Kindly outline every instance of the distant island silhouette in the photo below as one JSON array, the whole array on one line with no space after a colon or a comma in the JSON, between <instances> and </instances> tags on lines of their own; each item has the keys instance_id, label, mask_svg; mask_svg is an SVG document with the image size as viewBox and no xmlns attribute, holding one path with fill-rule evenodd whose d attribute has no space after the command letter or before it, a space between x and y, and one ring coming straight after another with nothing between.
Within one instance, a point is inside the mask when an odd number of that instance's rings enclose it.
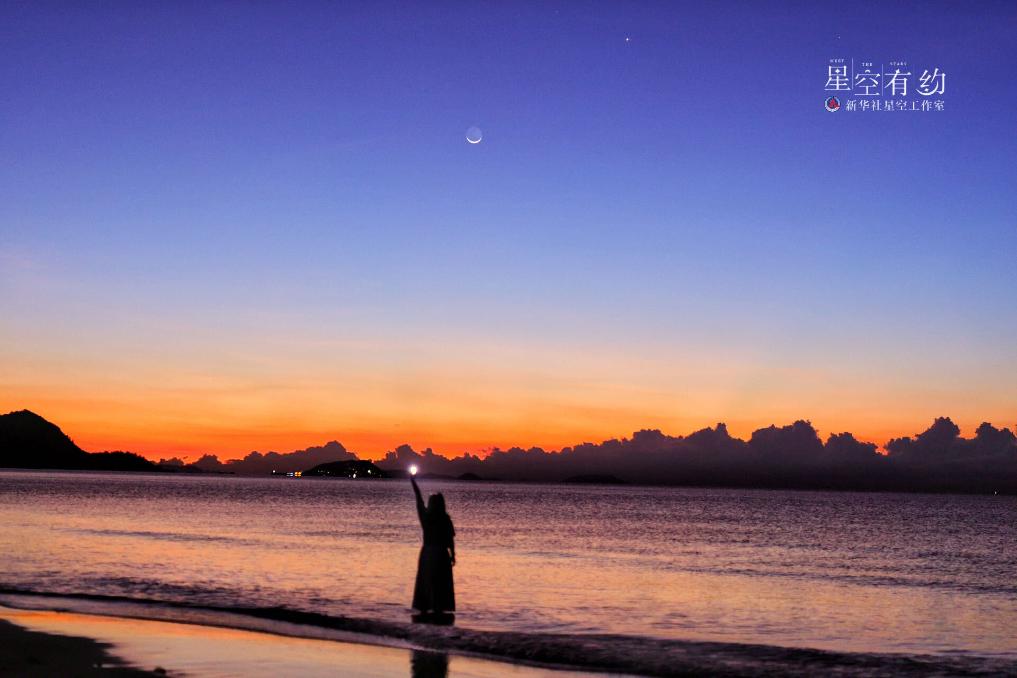
<instances>
[{"instance_id":1,"label":"distant island silhouette","mask_svg":"<svg viewBox=\"0 0 1017 678\"><path fill-rule=\"evenodd\" d=\"M337 441L289 453L253 452L241 459L222 462L214 455L205 455L191 465L174 458L155 463L129 452L85 453L54 424L25 409L0 416L0 467L137 471L181 471L259 475L295 473L353 478L403 477L411 463L421 467L421 477L522 481L812 489L946 492L1017 494L1017 437L1012 430L982 423L971 438L960 437L960 429L947 417L936 418L929 428L915 436L890 439L881 453L874 444L858 441L851 433L833 433L823 442L810 422L801 420L782 427L772 426L756 430L747 441L731 436L723 423L683 436L669 436L658 430L640 430L628 438L583 444L554 451L532 448L496 449L484 457L467 453L451 459L427 449L419 452L404 444L377 461L361 460Z\"/></svg>"},{"instance_id":2,"label":"distant island silhouette","mask_svg":"<svg viewBox=\"0 0 1017 678\"><path fill-rule=\"evenodd\" d=\"M301 473L305 476L316 476L358 478L366 479L389 477L389 474L382 470L373 463L365 460L346 460L320 464Z\"/></svg>"}]
</instances>

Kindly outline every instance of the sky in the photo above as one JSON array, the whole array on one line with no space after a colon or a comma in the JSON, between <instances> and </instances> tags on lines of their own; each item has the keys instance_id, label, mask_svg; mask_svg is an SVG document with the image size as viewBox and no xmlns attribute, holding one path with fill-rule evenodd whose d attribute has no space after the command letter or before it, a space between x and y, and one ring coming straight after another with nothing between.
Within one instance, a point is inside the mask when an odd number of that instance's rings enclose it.
<instances>
[{"instance_id":1,"label":"sky","mask_svg":"<svg viewBox=\"0 0 1017 678\"><path fill-rule=\"evenodd\" d=\"M729 2L3 3L0 26L0 412L28 408L58 424L85 450L127 449L152 457L295 450L336 438L361 456L377 458L402 442L451 454L517 445L553 448L656 428L679 435L722 421L743 438L759 427L807 418L823 433L848 431L875 443L924 430L936 416L952 416L966 434L981 422L1017 424L1017 133L1017 4L924 2L887 3ZM938 67L946 76L942 111L825 111L827 69L832 58L908 63L915 76ZM484 131L479 145L465 142L471 125Z\"/></svg>"}]
</instances>

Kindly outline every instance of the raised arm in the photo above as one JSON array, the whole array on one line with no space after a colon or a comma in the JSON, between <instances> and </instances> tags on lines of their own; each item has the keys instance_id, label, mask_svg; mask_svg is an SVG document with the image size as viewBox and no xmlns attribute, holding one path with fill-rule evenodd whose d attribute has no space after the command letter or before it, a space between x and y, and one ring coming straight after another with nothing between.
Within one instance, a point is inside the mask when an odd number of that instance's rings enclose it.
<instances>
[{"instance_id":1,"label":"raised arm","mask_svg":"<svg viewBox=\"0 0 1017 678\"><path fill-rule=\"evenodd\" d=\"M411 474L410 479L415 494L418 516L422 524L424 520L426 510L422 495L414 476Z\"/></svg>"}]
</instances>

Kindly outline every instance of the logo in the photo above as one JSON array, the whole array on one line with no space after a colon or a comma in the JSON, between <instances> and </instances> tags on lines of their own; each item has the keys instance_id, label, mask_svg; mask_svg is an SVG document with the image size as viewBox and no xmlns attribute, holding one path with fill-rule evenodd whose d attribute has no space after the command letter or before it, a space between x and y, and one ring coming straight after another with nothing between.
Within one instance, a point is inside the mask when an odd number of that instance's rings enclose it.
<instances>
[{"instance_id":1,"label":"logo","mask_svg":"<svg viewBox=\"0 0 1017 678\"><path fill-rule=\"evenodd\" d=\"M827 111L834 112L842 110L846 113L866 111L901 111L924 112L945 110L945 88L946 72L935 65L931 68L897 59L888 62L840 57L828 59L824 104Z\"/></svg>"}]
</instances>

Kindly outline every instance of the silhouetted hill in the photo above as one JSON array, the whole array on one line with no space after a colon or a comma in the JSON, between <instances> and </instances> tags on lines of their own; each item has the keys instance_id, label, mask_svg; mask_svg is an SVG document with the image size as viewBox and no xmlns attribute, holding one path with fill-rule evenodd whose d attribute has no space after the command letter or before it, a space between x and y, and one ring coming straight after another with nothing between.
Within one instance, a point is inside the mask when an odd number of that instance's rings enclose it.
<instances>
[{"instance_id":1,"label":"silhouetted hill","mask_svg":"<svg viewBox=\"0 0 1017 678\"><path fill-rule=\"evenodd\" d=\"M141 471L164 471L165 469L134 453L123 451L106 451L95 453L88 453L89 469L98 470Z\"/></svg>"},{"instance_id":2,"label":"silhouetted hill","mask_svg":"<svg viewBox=\"0 0 1017 678\"><path fill-rule=\"evenodd\" d=\"M22 410L0 415L0 466L21 468L54 468L75 469L86 468L88 463L87 453L79 448L60 428L29 410Z\"/></svg>"},{"instance_id":3,"label":"silhouetted hill","mask_svg":"<svg viewBox=\"0 0 1017 678\"><path fill-rule=\"evenodd\" d=\"M388 477L388 474L369 461L363 460L344 460L320 464L310 469L303 471L303 476L326 476L367 479Z\"/></svg>"},{"instance_id":4,"label":"silhouetted hill","mask_svg":"<svg viewBox=\"0 0 1017 678\"><path fill-rule=\"evenodd\" d=\"M89 453L82 450L57 426L31 411L23 410L0 415L0 466L12 468L89 470L157 471L159 467L140 456L129 452L113 452Z\"/></svg>"}]
</instances>

